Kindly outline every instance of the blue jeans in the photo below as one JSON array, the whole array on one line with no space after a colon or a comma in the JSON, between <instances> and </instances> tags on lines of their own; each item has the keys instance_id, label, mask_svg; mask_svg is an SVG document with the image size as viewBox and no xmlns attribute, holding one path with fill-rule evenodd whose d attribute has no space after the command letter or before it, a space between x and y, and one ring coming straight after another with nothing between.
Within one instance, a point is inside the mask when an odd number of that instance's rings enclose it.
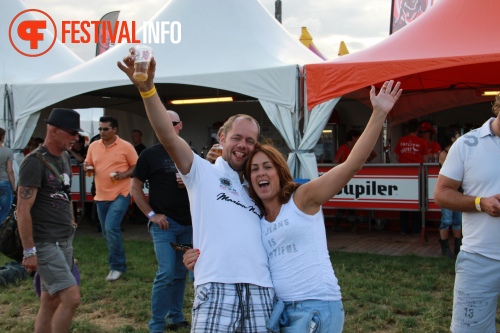
<instances>
[{"instance_id":1,"label":"blue jeans","mask_svg":"<svg viewBox=\"0 0 500 333\"><path fill-rule=\"evenodd\" d=\"M0 180L0 224L4 221L10 211L13 199L12 187L11 186L9 181Z\"/></svg>"},{"instance_id":2,"label":"blue jeans","mask_svg":"<svg viewBox=\"0 0 500 333\"><path fill-rule=\"evenodd\" d=\"M440 230L444 229L448 229L451 224L453 230L461 230L462 226L462 213L460 212L455 212L451 210L443 208L441 210L442 215L441 219L441 223L439 227Z\"/></svg>"},{"instance_id":3,"label":"blue jeans","mask_svg":"<svg viewBox=\"0 0 500 333\"><path fill-rule=\"evenodd\" d=\"M161 230L157 224L149 222L149 231L154 242L154 247L158 263L158 270L153 284L151 304L152 317L148 324L150 332L163 332L166 324L165 316L169 323L174 324L186 320L182 311L186 281L187 269L183 263L183 252L176 251L170 246L170 242L183 243L192 243L192 226L182 225L172 219L167 217L169 225L169 230Z\"/></svg>"},{"instance_id":4,"label":"blue jeans","mask_svg":"<svg viewBox=\"0 0 500 333\"><path fill-rule=\"evenodd\" d=\"M123 272L127 272L125 253L123 246L121 231L121 223L130 203L130 195L125 196L119 195L114 201L96 201L97 208L99 219L101 224L102 232L107 244L109 253L108 260L111 270Z\"/></svg>"},{"instance_id":5,"label":"blue jeans","mask_svg":"<svg viewBox=\"0 0 500 333\"><path fill-rule=\"evenodd\" d=\"M304 332L319 333L342 333L344 322L344 310L342 301L331 301L307 300L306 301L288 302L284 302L284 309L281 316L280 333L300 333Z\"/></svg>"}]
</instances>

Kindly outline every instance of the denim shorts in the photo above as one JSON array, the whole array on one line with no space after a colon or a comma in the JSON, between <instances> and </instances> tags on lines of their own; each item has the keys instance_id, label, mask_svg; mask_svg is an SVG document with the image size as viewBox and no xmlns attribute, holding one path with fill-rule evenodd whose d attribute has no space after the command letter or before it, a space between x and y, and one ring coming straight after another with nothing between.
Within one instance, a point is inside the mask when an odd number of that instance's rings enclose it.
<instances>
[{"instance_id":1,"label":"denim shorts","mask_svg":"<svg viewBox=\"0 0 500 333\"><path fill-rule=\"evenodd\" d=\"M453 230L461 230L462 228L462 213L460 212L455 212L448 209L442 208L441 211L441 223L439 227L440 230L447 229L448 229L451 225Z\"/></svg>"},{"instance_id":2,"label":"denim shorts","mask_svg":"<svg viewBox=\"0 0 500 333\"><path fill-rule=\"evenodd\" d=\"M453 333L496 333L495 319L500 289L500 261L485 257L479 254L460 251L456 263L456 272L454 292L452 323L450 329Z\"/></svg>"},{"instance_id":3,"label":"denim shorts","mask_svg":"<svg viewBox=\"0 0 500 333\"><path fill-rule=\"evenodd\" d=\"M76 280L72 272L73 262L73 255L72 238L68 240L54 243L44 242L38 242L35 244L37 249L37 259L38 263L37 272L40 277L41 285L41 291L47 292L51 295L77 284Z\"/></svg>"},{"instance_id":4,"label":"denim shorts","mask_svg":"<svg viewBox=\"0 0 500 333\"><path fill-rule=\"evenodd\" d=\"M309 300L292 302L284 302L275 300L273 312L267 327L271 332L290 333L342 333L344 322L344 310L342 300L334 301Z\"/></svg>"}]
</instances>

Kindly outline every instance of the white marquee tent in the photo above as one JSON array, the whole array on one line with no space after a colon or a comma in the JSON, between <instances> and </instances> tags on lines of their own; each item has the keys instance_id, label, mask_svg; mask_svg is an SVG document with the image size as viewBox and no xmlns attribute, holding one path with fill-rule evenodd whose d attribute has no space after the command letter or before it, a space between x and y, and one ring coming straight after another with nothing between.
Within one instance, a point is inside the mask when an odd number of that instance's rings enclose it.
<instances>
[{"instance_id":1,"label":"white marquee tent","mask_svg":"<svg viewBox=\"0 0 500 333\"><path fill-rule=\"evenodd\" d=\"M285 31L257 0L220 0L214 1L172 0L150 21L180 21L182 29L181 43L147 44L153 47L158 64L155 79L162 100L191 96L202 97L228 91L258 99L269 118L279 131L292 152L289 157L289 164L296 177L317 178L316 160L309 160L306 173L294 172L297 166L304 163L300 156L306 152L298 149L301 139L298 132L300 64L322 61ZM15 119L18 129L15 142L15 147L22 147L30 136L29 124L36 123L41 110L54 106L81 107L110 107L126 111L143 110L141 100L137 91L130 83L128 79L117 67L116 63L127 54L131 44L119 44L102 55L63 73L33 82L13 85ZM318 138L330 113L326 112L313 124ZM138 39L143 34L139 30Z\"/></svg>"},{"instance_id":2,"label":"white marquee tent","mask_svg":"<svg viewBox=\"0 0 500 333\"><path fill-rule=\"evenodd\" d=\"M9 38L9 25L16 15L27 9L23 1L19 0L0 0L0 92L2 95L0 102L0 107L2 111L0 117L0 127L7 127L7 129L12 130L12 106L13 102L11 92L11 85L36 80L59 73L83 63L83 61L64 45L57 40L51 50L43 56L37 57L30 57L24 56L17 52L11 44ZM23 15L23 19L37 19L29 12Z\"/></svg>"}]
</instances>

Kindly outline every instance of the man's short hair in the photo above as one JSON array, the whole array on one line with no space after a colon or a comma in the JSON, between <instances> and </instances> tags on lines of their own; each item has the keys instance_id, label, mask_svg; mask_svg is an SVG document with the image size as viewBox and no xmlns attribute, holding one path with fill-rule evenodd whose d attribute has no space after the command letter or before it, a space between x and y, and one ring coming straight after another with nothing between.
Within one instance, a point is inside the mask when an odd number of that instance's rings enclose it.
<instances>
[{"instance_id":1,"label":"man's short hair","mask_svg":"<svg viewBox=\"0 0 500 333\"><path fill-rule=\"evenodd\" d=\"M141 131L138 129L134 129L133 128L132 133L136 132L140 134L142 136L143 135L142 131Z\"/></svg>"},{"instance_id":2,"label":"man's short hair","mask_svg":"<svg viewBox=\"0 0 500 333\"><path fill-rule=\"evenodd\" d=\"M346 142L350 142L351 141L355 138L359 138L361 134L358 130L352 129L346 133Z\"/></svg>"},{"instance_id":3,"label":"man's short hair","mask_svg":"<svg viewBox=\"0 0 500 333\"><path fill-rule=\"evenodd\" d=\"M101 122L105 123L109 122L113 128L118 128L118 121L115 117L109 116L102 116L101 118L100 116L99 122Z\"/></svg>"},{"instance_id":4,"label":"man's short hair","mask_svg":"<svg viewBox=\"0 0 500 333\"><path fill-rule=\"evenodd\" d=\"M493 103L492 110L495 116L498 116L500 109L500 94L498 94L495 99L495 102Z\"/></svg>"},{"instance_id":5,"label":"man's short hair","mask_svg":"<svg viewBox=\"0 0 500 333\"><path fill-rule=\"evenodd\" d=\"M232 128L235 121L240 118L251 121L255 123L258 129L258 136L260 136L260 126L256 119L249 115L243 114L237 114L232 116L222 125L217 134L219 135L222 133L227 134ZM259 137L256 139L259 140Z\"/></svg>"}]
</instances>

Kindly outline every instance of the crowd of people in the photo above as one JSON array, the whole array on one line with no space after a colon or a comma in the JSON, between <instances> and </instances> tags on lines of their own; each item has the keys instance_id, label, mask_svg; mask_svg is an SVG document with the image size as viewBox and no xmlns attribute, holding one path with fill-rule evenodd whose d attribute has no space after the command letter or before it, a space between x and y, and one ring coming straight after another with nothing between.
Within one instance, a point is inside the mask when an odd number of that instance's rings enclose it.
<instances>
[{"instance_id":1,"label":"crowd of people","mask_svg":"<svg viewBox=\"0 0 500 333\"><path fill-rule=\"evenodd\" d=\"M363 132L351 131L335 167L320 177L303 184L295 183L283 155L270 144L259 142L260 125L252 116L241 114L232 115L221 127L217 135L223 152L220 156L213 148L203 160L180 136L183 124L177 112L166 109L158 95L153 81L156 62L152 60L146 82L134 79L133 55L128 55L117 66L126 74L142 96L147 115L160 143L147 148L142 142L142 131L133 130L131 144L118 136L118 121L109 115L99 118L99 138L87 146L81 132L78 112L68 109L54 109L47 120L45 140L25 158L20 168L18 184L18 217L20 234L24 249L23 265L29 273L36 271L40 277L40 306L35 323L35 332L68 331L80 300L80 292L73 271L73 240L76 225L70 195L72 161L93 172L95 183L95 201L102 232L108 248L109 273L105 279L111 283L121 278L128 268L121 233L121 223L133 198L140 212L148 218L148 229L152 239L158 266L152 289L149 329L152 333L191 327L191 332L343 332L344 312L341 290L329 256L321 205L337 194L373 155L373 149L387 116L402 93L399 82L386 81L378 92L372 86L370 93L373 112ZM431 158L442 166L435 192L435 200L442 208L440 239L442 254L457 259L452 325L452 332L487 332L495 329L495 314L500 284L498 244L495 240L496 220L500 215L500 196L493 172L498 158L493 152L500 147L500 96L493 108L496 117L489 120L482 127L463 136L455 129L446 132L441 146L431 139L435 131L430 123L408 122L408 135L401 138L395 148L399 163L425 163ZM15 181L12 170L12 152L3 146L4 130L0 129L0 214L12 201ZM182 312L188 269L193 271L195 292L190 323ZM401 233L419 233L421 216L413 213L411 232L407 212L401 212ZM448 248L449 227L455 237L454 253ZM145 181L149 183L148 198L144 192ZM183 251L171 247L172 243L180 244ZM487 283L475 284L479 278L487 279ZM462 239L462 215L463 211L464 234Z\"/></svg>"}]
</instances>

